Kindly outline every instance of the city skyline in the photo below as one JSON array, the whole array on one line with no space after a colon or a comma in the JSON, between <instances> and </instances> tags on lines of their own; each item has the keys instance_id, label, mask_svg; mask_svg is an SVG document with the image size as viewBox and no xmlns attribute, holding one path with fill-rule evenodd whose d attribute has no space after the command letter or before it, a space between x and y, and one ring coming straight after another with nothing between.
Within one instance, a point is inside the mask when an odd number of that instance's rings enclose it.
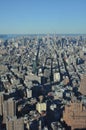
<instances>
[{"instance_id":1,"label":"city skyline","mask_svg":"<svg viewBox=\"0 0 86 130\"><path fill-rule=\"evenodd\" d=\"M0 8L0 18L1 16L0 23L0 34L39 34L48 33L67 34L86 34L86 24L85 26L86 20L86 16L85 18L86 10L85 6L86 4L86 0L75 0L77 1L71 0L64 0L66 1L60 0L47 0L42 1L38 0L34 1L36 0L27 1L29 0L23 1L24 0L20 1L15 0L15 1L8 0L6 1L4 0L0 2L1 7Z\"/></svg>"}]
</instances>

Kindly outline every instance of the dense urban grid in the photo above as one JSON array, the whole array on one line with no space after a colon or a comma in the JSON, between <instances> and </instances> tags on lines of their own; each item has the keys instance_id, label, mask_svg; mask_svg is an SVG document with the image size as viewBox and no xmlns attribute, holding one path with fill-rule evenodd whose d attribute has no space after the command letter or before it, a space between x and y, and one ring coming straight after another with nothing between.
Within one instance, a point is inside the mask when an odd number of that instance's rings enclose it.
<instances>
[{"instance_id":1,"label":"dense urban grid","mask_svg":"<svg viewBox=\"0 0 86 130\"><path fill-rule=\"evenodd\" d=\"M1 38L0 41L0 130L65 130L86 129L86 35L56 35L16 35L16 37L7 39Z\"/></svg>"}]
</instances>

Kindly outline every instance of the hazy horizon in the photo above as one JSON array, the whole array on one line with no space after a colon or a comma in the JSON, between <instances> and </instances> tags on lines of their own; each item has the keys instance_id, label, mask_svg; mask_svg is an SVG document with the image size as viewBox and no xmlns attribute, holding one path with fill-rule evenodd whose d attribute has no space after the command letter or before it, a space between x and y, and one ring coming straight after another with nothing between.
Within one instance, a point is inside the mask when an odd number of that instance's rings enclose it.
<instances>
[{"instance_id":1,"label":"hazy horizon","mask_svg":"<svg viewBox=\"0 0 86 130\"><path fill-rule=\"evenodd\" d=\"M11 1L13 0L8 0L6 1L4 0L0 2L0 34L46 34L50 33L55 34L86 34L86 16L85 18L86 12L86 0L46 0L41 1L39 0L30 0L32 1L24 0L19 0Z\"/></svg>"}]
</instances>

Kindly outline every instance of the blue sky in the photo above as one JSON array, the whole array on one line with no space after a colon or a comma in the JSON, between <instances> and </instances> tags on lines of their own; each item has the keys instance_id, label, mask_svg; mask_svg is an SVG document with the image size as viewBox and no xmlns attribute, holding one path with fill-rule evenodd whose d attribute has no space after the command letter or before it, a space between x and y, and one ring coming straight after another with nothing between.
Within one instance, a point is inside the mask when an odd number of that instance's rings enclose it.
<instances>
[{"instance_id":1,"label":"blue sky","mask_svg":"<svg viewBox=\"0 0 86 130\"><path fill-rule=\"evenodd\" d=\"M0 34L12 34L19 33L23 34L39 33L78 33L85 33L86 35L86 0L0 0Z\"/></svg>"}]
</instances>

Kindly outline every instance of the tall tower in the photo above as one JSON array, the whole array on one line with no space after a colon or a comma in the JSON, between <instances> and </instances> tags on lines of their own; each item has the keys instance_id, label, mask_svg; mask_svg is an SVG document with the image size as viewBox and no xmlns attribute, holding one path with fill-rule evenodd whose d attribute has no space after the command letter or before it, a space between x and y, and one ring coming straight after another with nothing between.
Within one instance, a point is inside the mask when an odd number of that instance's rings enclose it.
<instances>
[{"instance_id":1,"label":"tall tower","mask_svg":"<svg viewBox=\"0 0 86 130\"><path fill-rule=\"evenodd\" d=\"M37 74L37 64L35 58L33 61L33 65L32 70L33 70L33 74Z\"/></svg>"}]
</instances>

